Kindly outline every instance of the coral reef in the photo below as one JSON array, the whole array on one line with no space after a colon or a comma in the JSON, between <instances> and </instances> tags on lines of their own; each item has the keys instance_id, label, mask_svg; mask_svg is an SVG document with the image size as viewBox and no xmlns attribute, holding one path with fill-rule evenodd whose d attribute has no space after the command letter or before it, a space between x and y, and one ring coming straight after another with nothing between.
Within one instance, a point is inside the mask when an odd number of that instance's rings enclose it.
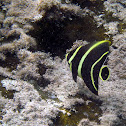
<instances>
[{"instance_id":1,"label":"coral reef","mask_svg":"<svg viewBox=\"0 0 126 126\"><path fill-rule=\"evenodd\" d=\"M125 0L83 0L85 1L77 0L1 0L0 3L0 88L0 114L1 112L0 120L0 124L5 125L61 125L76 125L81 126L85 125L92 126L105 126L120 125L125 126L126 122L126 66L126 4ZM66 52L72 50L80 45L84 45L90 42L102 40L103 39L108 39L112 41L108 62L111 73L109 80L103 82L99 79L99 97L92 94L85 85L82 79L78 78L77 84L73 81L71 72L67 63L64 57Z\"/></svg>"}]
</instances>

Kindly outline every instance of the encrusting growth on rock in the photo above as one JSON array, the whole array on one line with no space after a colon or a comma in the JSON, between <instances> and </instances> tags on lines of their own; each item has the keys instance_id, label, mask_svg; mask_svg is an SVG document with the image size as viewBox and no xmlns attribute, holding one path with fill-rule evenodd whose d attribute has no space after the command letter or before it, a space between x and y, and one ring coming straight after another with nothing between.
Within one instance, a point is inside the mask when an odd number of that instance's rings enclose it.
<instances>
[{"instance_id":1,"label":"encrusting growth on rock","mask_svg":"<svg viewBox=\"0 0 126 126\"><path fill-rule=\"evenodd\" d=\"M125 28L126 21L125 0L107 0L103 1L99 0L86 0L82 1L78 0L68 0L70 1L62 0L1 0L0 3L0 86L2 87L0 90L0 108L2 111L0 118L0 124L3 125L45 125L43 126L53 125L57 120L59 113L65 114L65 121L67 120L79 126L86 125L104 126L117 125L125 125L126 111L126 88L125 84L126 76L126 44L125 46L126 38L126 32ZM109 40L113 43L110 47L110 53L108 56L108 65L110 69L111 75L107 82L99 80L99 96L96 96L88 90L82 79L77 77L77 84L72 78L71 72L65 58L65 52L69 53L77 47L86 45L95 41L100 41L103 40ZM90 108L91 111L87 111L81 114L88 118L88 119L81 117L76 120L70 120L70 115L79 112L75 110L76 106L80 108L80 104ZM4 99L4 93L8 93L10 90L14 92L10 99L6 97ZM99 109L99 113L94 109L96 104ZM93 106L88 104L94 102ZM89 119L93 116L93 120Z\"/></svg>"}]
</instances>

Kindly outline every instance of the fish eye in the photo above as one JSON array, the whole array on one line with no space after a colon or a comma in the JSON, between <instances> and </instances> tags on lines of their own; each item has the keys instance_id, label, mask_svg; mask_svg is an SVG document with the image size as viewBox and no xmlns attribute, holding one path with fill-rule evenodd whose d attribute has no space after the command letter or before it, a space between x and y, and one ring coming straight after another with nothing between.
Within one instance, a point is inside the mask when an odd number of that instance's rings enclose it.
<instances>
[{"instance_id":1,"label":"fish eye","mask_svg":"<svg viewBox=\"0 0 126 126\"><path fill-rule=\"evenodd\" d=\"M102 66L104 67L101 67L99 74L99 78L100 76L101 80L104 80L102 81L108 80L109 76L110 76L110 72L108 67L107 66Z\"/></svg>"}]
</instances>

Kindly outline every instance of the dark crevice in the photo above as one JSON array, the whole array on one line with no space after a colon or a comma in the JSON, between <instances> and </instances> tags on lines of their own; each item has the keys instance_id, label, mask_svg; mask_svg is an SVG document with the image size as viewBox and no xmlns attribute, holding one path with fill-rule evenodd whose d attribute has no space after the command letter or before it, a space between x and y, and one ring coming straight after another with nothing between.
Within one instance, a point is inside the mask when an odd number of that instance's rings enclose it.
<instances>
[{"instance_id":1,"label":"dark crevice","mask_svg":"<svg viewBox=\"0 0 126 126\"><path fill-rule=\"evenodd\" d=\"M9 52L6 53L6 57L5 61L1 61L0 59L0 66L2 66L4 68L9 68L10 70L11 71L17 68L18 63L19 65L19 60L17 56L15 55L17 54L12 54Z\"/></svg>"},{"instance_id":2,"label":"dark crevice","mask_svg":"<svg viewBox=\"0 0 126 126\"><path fill-rule=\"evenodd\" d=\"M16 34L11 35L7 37L6 37L3 35L1 36L2 40L0 42L2 46L2 43L8 43L9 42L20 38L20 35L15 33ZM0 33L2 34L1 30Z\"/></svg>"},{"instance_id":3,"label":"dark crevice","mask_svg":"<svg viewBox=\"0 0 126 126\"><path fill-rule=\"evenodd\" d=\"M14 95L14 92L15 94L16 90L7 90L3 87L0 87L2 91L2 97L10 99L13 99Z\"/></svg>"},{"instance_id":4,"label":"dark crevice","mask_svg":"<svg viewBox=\"0 0 126 126\"><path fill-rule=\"evenodd\" d=\"M13 34L10 36L6 38L7 39L3 41L12 41L16 39L19 39L20 37L20 35L15 33L16 34Z\"/></svg>"},{"instance_id":5,"label":"dark crevice","mask_svg":"<svg viewBox=\"0 0 126 126\"><path fill-rule=\"evenodd\" d=\"M50 81L49 80L44 78L43 76L48 68L47 66L46 68L46 66L42 64L38 64L39 71L38 71L41 76L41 78L37 81L39 86L45 88L47 86L48 86L49 83L50 85Z\"/></svg>"},{"instance_id":6,"label":"dark crevice","mask_svg":"<svg viewBox=\"0 0 126 126\"><path fill-rule=\"evenodd\" d=\"M122 116L124 115L118 115L119 120L116 122L116 120L112 126L126 126L126 118L124 117Z\"/></svg>"},{"instance_id":7,"label":"dark crevice","mask_svg":"<svg viewBox=\"0 0 126 126\"><path fill-rule=\"evenodd\" d=\"M59 56L63 59L66 52L66 49L71 48L71 47L76 40L86 40L90 42L101 40L105 38L104 33L104 28L102 27L97 28L96 22L94 22L93 17L88 16L84 18L77 17L73 16L71 21L67 19L64 21L53 20L51 21L47 19L44 19L38 22L33 24L34 28L34 30L29 32L28 34L29 34L36 39L38 45L37 50L47 52L45 53L50 52L52 56Z\"/></svg>"},{"instance_id":8,"label":"dark crevice","mask_svg":"<svg viewBox=\"0 0 126 126\"><path fill-rule=\"evenodd\" d=\"M113 45L111 47L114 49L116 49L119 48Z\"/></svg>"},{"instance_id":9,"label":"dark crevice","mask_svg":"<svg viewBox=\"0 0 126 126\"><path fill-rule=\"evenodd\" d=\"M9 28L5 30L5 29L0 29L0 45L4 44L4 43L9 43L9 42L12 42L12 41L17 40L20 38L20 35L16 33L14 33L10 35L7 37L4 35L6 33L6 34L9 34L7 33L11 29ZM1 25L3 27L3 24ZM11 27L11 25L9 27ZM6 32L4 33L4 32ZM4 33L4 34L3 33Z\"/></svg>"},{"instance_id":10,"label":"dark crevice","mask_svg":"<svg viewBox=\"0 0 126 126\"><path fill-rule=\"evenodd\" d=\"M53 57L58 56L63 59L65 55L67 49L71 48L71 47L76 40L85 40L89 42L100 41L106 38L108 38L108 36L104 35L105 30L103 26L97 27L97 23L94 19L93 16L88 15L84 17L79 15L77 16L76 14L76 16L70 12L69 11L65 12L63 10L59 10L56 6L53 6L53 7L46 11L45 17L41 18L43 19L39 21L32 24L34 28L34 30L28 32L29 35L36 39L37 43L37 49L35 50L43 51L46 53L48 53L49 52ZM83 0L85 1L77 0L73 0L69 3L78 4L83 7L82 8L87 7L92 8L92 11L96 12L94 13L99 13L103 12L104 7L103 6L103 1L95 1ZM61 1L64 2L66 1Z\"/></svg>"},{"instance_id":11,"label":"dark crevice","mask_svg":"<svg viewBox=\"0 0 126 126\"><path fill-rule=\"evenodd\" d=\"M40 69L36 72L38 72L38 74L42 75L39 77L33 76L34 72L33 74L28 73L27 75L23 75L20 79L25 80L23 81L27 81L32 84L33 84L35 88L37 88L38 91L40 86L41 87L44 88L50 84L50 81L47 79L43 77L43 76L48 68L44 65L42 64L38 64L38 66L36 66ZM23 66L22 67L23 69Z\"/></svg>"},{"instance_id":12,"label":"dark crevice","mask_svg":"<svg viewBox=\"0 0 126 126\"><path fill-rule=\"evenodd\" d=\"M37 50L46 52L46 53L50 52L52 56L60 55L60 56L65 54L66 49L71 46L71 43L69 43L69 40L67 36L65 35L63 30L64 24L63 24L59 21L55 21L43 20L45 21L41 21L36 24L34 24L35 30L36 31L32 31L28 33L33 37L36 38L38 45Z\"/></svg>"},{"instance_id":13,"label":"dark crevice","mask_svg":"<svg viewBox=\"0 0 126 126\"><path fill-rule=\"evenodd\" d=\"M50 81L49 80L42 77L41 80L40 78L38 82L37 80L37 84L41 87L45 88L46 87L50 84Z\"/></svg>"},{"instance_id":14,"label":"dark crevice","mask_svg":"<svg viewBox=\"0 0 126 126\"><path fill-rule=\"evenodd\" d=\"M24 110L24 106L19 102L17 106L17 109L16 110L20 113L23 108Z\"/></svg>"}]
</instances>

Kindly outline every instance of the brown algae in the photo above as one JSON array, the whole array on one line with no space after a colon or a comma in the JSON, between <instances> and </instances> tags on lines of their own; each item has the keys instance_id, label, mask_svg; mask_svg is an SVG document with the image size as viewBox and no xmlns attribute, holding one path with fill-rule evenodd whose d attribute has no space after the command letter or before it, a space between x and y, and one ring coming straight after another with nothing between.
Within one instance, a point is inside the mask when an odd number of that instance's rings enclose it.
<instances>
[{"instance_id":1,"label":"brown algae","mask_svg":"<svg viewBox=\"0 0 126 126\"><path fill-rule=\"evenodd\" d=\"M99 117L102 116L102 110L100 108L100 104L102 103L96 103L96 101L91 101L87 99L85 103L83 104L78 104L73 106L72 109L68 110L65 110L68 112L64 114L65 113L60 112L57 118L54 123L55 126L60 126L58 125L67 126L75 126L82 120L80 119L87 118L91 121L93 121L97 122L98 125L100 122Z\"/></svg>"}]
</instances>

